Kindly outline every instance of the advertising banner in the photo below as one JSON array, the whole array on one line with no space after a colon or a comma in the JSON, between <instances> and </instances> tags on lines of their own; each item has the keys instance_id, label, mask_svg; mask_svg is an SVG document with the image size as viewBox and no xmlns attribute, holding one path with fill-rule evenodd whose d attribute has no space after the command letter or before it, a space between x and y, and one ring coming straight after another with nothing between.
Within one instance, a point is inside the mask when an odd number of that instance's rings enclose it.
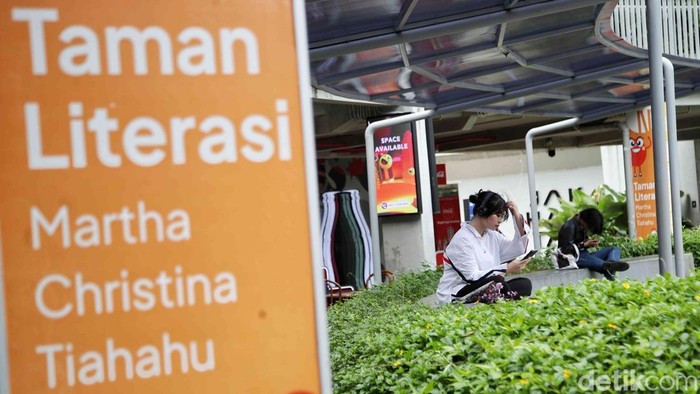
<instances>
[{"instance_id":1,"label":"advertising banner","mask_svg":"<svg viewBox=\"0 0 700 394\"><path fill-rule=\"evenodd\" d=\"M0 295L0 393L97 392L101 393L319 393L327 383L324 317L322 295L314 291L321 274L318 245L317 189L313 158L304 3L278 0L260 4L243 0L195 1L190 0L58 2L9 0L0 4L0 100L3 110L0 151Z\"/></svg>"},{"instance_id":2,"label":"advertising banner","mask_svg":"<svg viewBox=\"0 0 700 394\"><path fill-rule=\"evenodd\" d=\"M376 130L374 135L375 155L374 159L375 171L375 180L377 188L377 211L379 215L395 215L420 213L419 192L416 182L417 176L417 166L414 149L414 135L412 123L406 123Z\"/></svg>"},{"instance_id":3,"label":"advertising banner","mask_svg":"<svg viewBox=\"0 0 700 394\"><path fill-rule=\"evenodd\" d=\"M635 219L637 235L640 238L645 238L650 234L657 231L657 224L655 194L655 185L652 129L651 108L647 107L642 110L627 113L627 124L629 131L632 170L633 176L633 190L635 209Z\"/></svg>"}]
</instances>

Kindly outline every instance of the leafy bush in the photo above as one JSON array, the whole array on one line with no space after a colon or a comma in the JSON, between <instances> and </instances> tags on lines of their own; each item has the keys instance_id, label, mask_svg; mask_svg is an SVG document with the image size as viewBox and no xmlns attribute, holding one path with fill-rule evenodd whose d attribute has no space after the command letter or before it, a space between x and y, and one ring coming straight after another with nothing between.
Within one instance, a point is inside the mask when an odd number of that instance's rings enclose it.
<instances>
[{"instance_id":1,"label":"leafy bush","mask_svg":"<svg viewBox=\"0 0 700 394\"><path fill-rule=\"evenodd\" d=\"M491 392L498 393L529 392L580 392L587 376L617 376L622 371L634 371L637 377L656 379L666 376L696 376L700 367L700 277L695 274L683 279L658 277L645 283L634 281L616 282L588 280L581 285L545 288L527 300L470 307L450 305L439 308L429 308L412 301L429 287L434 290L439 274L432 272L409 277L410 283L404 285L401 278L392 286L381 286L328 310L334 389L336 393L415 393ZM391 297L385 302L381 302L380 293Z\"/></svg>"},{"instance_id":2,"label":"leafy bush","mask_svg":"<svg viewBox=\"0 0 700 394\"><path fill-rule=\"evenodd\" d=\"M625 258L650 255L658 254L658 237L656 234L652 234L643 240L633 240L626 236L614 235L605 235L597 237L599 238L601 247L610 246L618 246L621 250L622 257Z\"/></svg>"},{"instance_id":3,"label":"leafy bush","mask_svg":"<svg viewBox=\"0 0 700 394\"><path fill-rule=\"evenodd\" d=\"M566 221L582 210L588 208L597 208L602 214L605 219L604 226L604 234L617 235L623 235L627 233L627 224L626 197L624 193L617 192L606 185L602 185L597 188L589 195L581 190L572 190L573 201L566 201L559 198L559 208L549 208L552 217L541 221L542 234L548 236L554 240L558 239L558 233L560 229Z\"/></svg>"},{"instance_id":4,"label":"leafy bush","mask_svg":"<svg viewBox=\"0 0 700 394\"><path fill-rule=\"evenodd\" d=\"M565 201L559 198L560 208L549 208L553 218L542 220L540 224L543 229L542 234L548 236L553 240L557 239L559 230L567 220L582 210L590 207L597 208L605 218L603 235L595 237L601 240L601 247L616 245L621 249L622 257L626 258L658 254L658 238L655 233L642 240L631 240L625 235L627 231L626 197L624 193L617 192L605 185L601 185L589 195L580 190L572 191L573 201ZM694 228L685 228L683 232L684 251L693 254L695 267L700 267L700 229ZM539 257L529 263L524 272L529 272L553 268L549 256L557 246L553 245L541 253ZM681 191L681 196L685 195Z\"/></svg>"},{"instance_id":5,"label":"leafy bush","mask_svg":"<svg viewBox=\"0 0 700 394\"><path fill-rule=\"evenodd\" d=\"M521 272L524 273L552 269L555 268L551 259L551 255L552 249L545 249L543 250L530 260L530 262L525 266Z\"/></svg>"},{"instance_id":6,"label":"leafy bush","mask_svg":"<svg viewBox=\"0 0 700 394\"><path fill-rule=\"evenodd\" d=\"M687 229L683 230L683 247L684 251L692 253L694 259L694 263L695 267L700 267L700 229L696 228L694 229Z\"/></svg>"}]
</instances>

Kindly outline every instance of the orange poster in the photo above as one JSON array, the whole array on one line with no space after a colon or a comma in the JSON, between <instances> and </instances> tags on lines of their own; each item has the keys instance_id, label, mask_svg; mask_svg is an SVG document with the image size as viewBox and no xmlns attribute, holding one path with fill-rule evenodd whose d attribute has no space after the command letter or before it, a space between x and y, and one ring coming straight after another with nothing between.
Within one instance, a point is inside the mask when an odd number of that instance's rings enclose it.
<instances>
[{"instance_id":1,"label":"orange poster","mask_svg":"<svg viewBox=\"0 0 700 394\"><path fill-rule=\"evenodd\" d=\"M2 270L0 323L0 393L80 393L316 393L328 386L325 341L324 309L315 285L321 266L313 247L318 228L315 176L309 177L313 157L309 99L304 4L293 0L258 3L240 0L198 1L76 1L10 0L0 4L0 98L3 120L0 151L0 266Z\"/></svg>"},{"instance_id":2,"label":"orange poster","mask_svg":"<svg viewBox=\"0 0 700 394\"><path fill-rule=\"evenodd\" d=\"M651 107L628 114L627 123L629 133L633 182L633 191L635 207L635 218L637 237L644 238L657 231L656 205L655 198L655 185L652 128Z\"/></svg>"},{"instance_id":3,"label":"orange poster","mask_svg":"<svg viewBox=\"0 0 700 394\"><path fill-rule=\"evenodd\" d=\"M417 168L414 149L414 135L412 123L406 123L379 129L374 133L374 141L375 181L377 193L377 212L380 216L391 215L420 213L420 195L417 186Z\"/></svg>"}]
</instances>

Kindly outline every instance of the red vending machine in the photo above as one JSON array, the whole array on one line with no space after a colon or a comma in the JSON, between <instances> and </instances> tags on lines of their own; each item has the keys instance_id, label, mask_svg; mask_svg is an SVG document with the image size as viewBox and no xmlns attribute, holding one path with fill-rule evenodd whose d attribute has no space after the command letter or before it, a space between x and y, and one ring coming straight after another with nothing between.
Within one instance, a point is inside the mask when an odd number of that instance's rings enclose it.
<instances>
[{"instance_id":1,"label":"red vending machine","mask_svg":"<svg viewBox=\"0 0 700 394\"><path fill-rule=\"evenodd\" d=\"M442 256L445 248L449 243L455 233L459 230L461 221L460 212L460 202L457 185L446 185L445 164L437 164L438 184L438 195L440 206L440 213L433 214L434 226L434 232L436 251L436 261L438 266L441 266L443 262Z\"/></svg>"}]
</instances>

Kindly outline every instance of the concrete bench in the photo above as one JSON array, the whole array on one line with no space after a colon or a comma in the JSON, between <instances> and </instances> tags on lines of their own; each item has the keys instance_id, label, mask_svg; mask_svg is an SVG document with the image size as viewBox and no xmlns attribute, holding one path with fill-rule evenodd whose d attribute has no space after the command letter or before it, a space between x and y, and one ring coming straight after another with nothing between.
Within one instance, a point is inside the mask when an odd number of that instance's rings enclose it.
<instances>
[{"instance_id":1,"label":"concrete bench","mask_svg":"<svg viewBox=\"0 0 700 394\"><path fill-rule=\"evenodd\" d=\"M523 274L509 275L507 279L522 277L526 277L531 280L533 288L533 292L543 287L550 286L559 286L579 283L585 279L592 278L604 279L602 275L586 269L574 269L562 270L552 269L548 270L537 271ZM626 271L617 273L618 280L631 279L642 281L651 278L660 274L659 259L658 255L642 256L623 260L630 264L630 268ZM692 254L687 253L683 256L686 267L686 273L691 273L694 269L694 260ZM436 294L432 294L423 298L418 302L431 306L438 306Z\"/></svg>"}]
</instances>

